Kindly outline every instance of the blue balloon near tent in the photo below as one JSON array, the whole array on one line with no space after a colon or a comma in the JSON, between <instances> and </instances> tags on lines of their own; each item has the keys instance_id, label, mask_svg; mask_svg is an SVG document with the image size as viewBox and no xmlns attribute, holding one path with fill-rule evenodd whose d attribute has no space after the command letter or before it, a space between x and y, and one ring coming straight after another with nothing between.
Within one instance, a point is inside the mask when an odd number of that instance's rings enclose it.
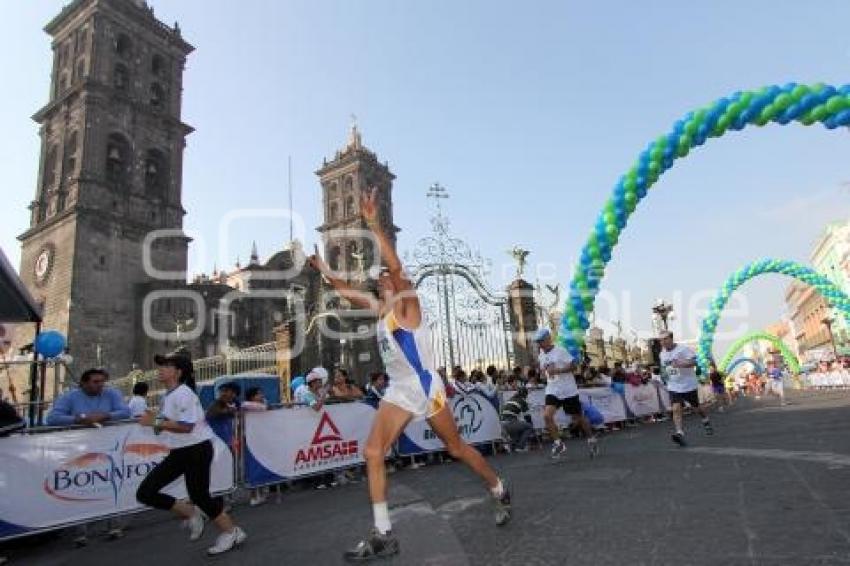
<instances>
[{"instance_id":1,"label":"blue balloon near tent","mask_svg":"<svg viewBox=\"0 0 850 566\"><path fill-rule=\"evenodd\" d=\"M54 358L58 356L64 351L66 344L66 340L63 334L55 330L48 330L39 333L34 342L36 351L45 358Z\"/></svg>"},{"instance_id":2,"label":"blue balloon near tent","mask_svg":"<svg viewBox=\"0 0 850 566\"><path fill-rule=\"evenodd\" d=\"M305 377L303 376L297 376L292 380L290 385L291 389L293 392L299 387L305 383Z\"/></svg>"},{"instance_id":3,"label":"blue balloon near tent","mask_svg":"<svg viewBox=\"0 0 850 566\"><path fill-rule=\"evenodd\" d=\"M582 402L581 405L583 413L587 417L590 422L592 426L598 426L604 424L604 416L597 408L592 405Z\"/></svg>"},{"instance_id":4,"label":"blue balloon near tent","mask_svg":"<svg viewBox=\"0 0 850 566\"><path fill-rule=\"evenodd\" d=\"M624 383L618 382L614 382L611 384L611 388L617 393L621 395L625 395L625 387Z\"/></svg>"}]
</instances>

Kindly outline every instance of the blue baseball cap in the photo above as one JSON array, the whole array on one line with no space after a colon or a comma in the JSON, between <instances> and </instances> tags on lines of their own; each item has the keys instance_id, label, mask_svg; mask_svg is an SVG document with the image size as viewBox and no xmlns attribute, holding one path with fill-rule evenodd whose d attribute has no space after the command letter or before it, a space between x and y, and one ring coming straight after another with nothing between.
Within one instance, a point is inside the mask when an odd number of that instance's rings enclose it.
<instances>
[{"instance_id":1,"label":"blue baseball cap","mask_svg":"<svg viewBox=\"0 0 850 566\"><path fill-rule=\"evenodd\" d=\"M547 328L543 327L538 329L535 333L533 338L534 342L541 342L550 337L552 332Z\"/></svg>"}]
</instances>

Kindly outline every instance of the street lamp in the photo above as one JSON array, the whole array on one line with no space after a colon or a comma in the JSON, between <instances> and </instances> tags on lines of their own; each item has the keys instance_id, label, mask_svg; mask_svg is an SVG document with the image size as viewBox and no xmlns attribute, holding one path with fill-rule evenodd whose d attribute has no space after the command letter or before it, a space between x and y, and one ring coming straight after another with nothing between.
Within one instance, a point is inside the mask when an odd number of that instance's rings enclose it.
<instances>
[{"instance_id":1,"label":"street lamp","mask_svg":"<svg viewBox=\"0 0 850 566\"><path fill-rule=\"evenodd\" d=\"M826 326L833 352L834 358L837 362L838 358L838 354L834 337L832 330L832 326L834 319L828 316L820 320Z\"/></svg>"},{"instance_id":2,"label":"street lamp","mask_svg":"<svg viewBox=\"0 0 850 566\"><path fill-rule=\"evenodd\" d=\"M662 322L663 328L665 331L669 330L668 325L668 319L673 310L673 306L662 299L658 298L655 305L652 309L652 312L660 318Z\"/></svg>"}]
</instances>

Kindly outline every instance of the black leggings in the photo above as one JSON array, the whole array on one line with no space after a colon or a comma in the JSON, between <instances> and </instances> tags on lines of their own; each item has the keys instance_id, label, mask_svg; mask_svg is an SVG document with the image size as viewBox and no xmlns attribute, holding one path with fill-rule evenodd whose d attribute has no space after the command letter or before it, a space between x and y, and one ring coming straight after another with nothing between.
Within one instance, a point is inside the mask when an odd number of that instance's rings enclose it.
<instances>
[{"instance_id":1,"label":"black leggings","mask_svg":"<svg viewBox=\"0 0 850 566\"><path fill-rule=\"evenodd\" d=\"M176 501L173 497L159 491L180 477L184 476L189 498L211 520L216 518L223 512L223 501L219 498L212 498L209 491L211 465L213 458L213 447L210 441L171 450L164 460L148 473L137 490L136 497L138 502L157 509L170 510Z\"/></svg>"}]
</instances>

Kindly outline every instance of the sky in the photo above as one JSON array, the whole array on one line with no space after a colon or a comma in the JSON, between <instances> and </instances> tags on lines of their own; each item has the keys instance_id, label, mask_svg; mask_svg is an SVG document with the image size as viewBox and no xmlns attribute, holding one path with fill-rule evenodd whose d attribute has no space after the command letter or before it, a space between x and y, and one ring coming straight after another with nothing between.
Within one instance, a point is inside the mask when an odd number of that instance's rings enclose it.
<instances>
[{"instance_id":1,"label":"sky","mask_svg":"<svg viewBox=\"0 0 850 566\"><path fill-rule=\"evenodd\" d=\"M567 285L574 263L604 201L647 143L668 130L684 113L738 90L790 82L843 84L850 81L850 3L843 0L815 0L802 9L777 9L776 2L719 0L700 4L672 1L541 1L525 3L489 0L411 2L303 0L150 0L158 17L169 24L179 21L184 37L198 49L189 58L184 78L183 120L197 129L187 140L183 186L186 227L197 241L190 250L190 273L209 272L246 259L255 240L262 258L272 255L288 240L288 223L277 217L236 220L222 239L222 220L234 209L266 210L287 208L287 158L291 155L295 210L308 226L303 238L308 247L319 238L313 228L321 223L320 188L314 171L344 145L353 113L365 142L396 175L393 195L400 250L410 250L429 230L427 188L439 181L452 195L444 204L455 234L494 262L491 286L504 288L514 271L506 251L516 244L530 250L528 280ZM808 262L811 248L827 222L847 219L850 211L850 138L848 132L793 126L747 130L711 140L665 174L638 207L615 250L605 280L597 320L607 330L615 319L641 332L650 330L650 307L658 297L674 302L680 333L692 337L711 294L730 273L748 261L769 256ZM21 252L16 238L29 224L27 205L34 196L40 140L31 115L47 101L52 54L43 26L61 8L62 2L0 2L0 66L7 76L0 111L0 154L5 174L0 222L0 245L16 266ZM723 342L777 320L784 311L785 279L766 275L738 292L737 316L726 316L717 331Z\"/></svg>"}]
</instances>

